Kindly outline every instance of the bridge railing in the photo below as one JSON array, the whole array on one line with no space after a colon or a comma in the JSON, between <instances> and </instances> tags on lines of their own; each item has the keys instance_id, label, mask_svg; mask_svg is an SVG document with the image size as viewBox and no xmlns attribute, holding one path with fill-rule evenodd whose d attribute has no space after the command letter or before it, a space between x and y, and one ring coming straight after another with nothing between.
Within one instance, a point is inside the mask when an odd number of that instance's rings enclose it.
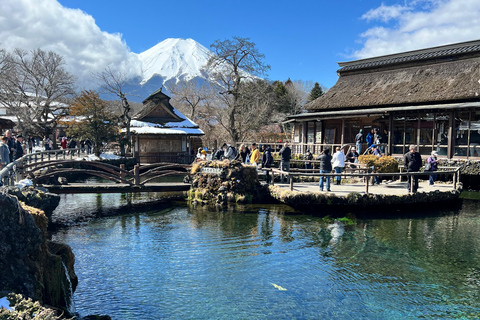
<instances>
[{"instance_id":1,"label":"bridge railing","mask_svg":"<svg viewBox=\"0 0 480 320\"><path fill-rule=\"evenodd\" d=\"M27 164L31 163L62 159L73 159L74 156L79 156L87 153L80 148L73 148L71 149L63 149L43 151L39 152L29 153L14 161L9 164L0 170L0 181L3 185L8 186L13 186L17 182L23 178L22 173L23 164Z\"/></svg>"},{"instance_id":2,"label":"bridge railing","mask_svg":"<svg viewBox=\"0 0 480 320\"><path fill-rule=\"evenodd\" d=\"M317 173L297 172L290 172L272 168L271 171L273 175L277 174L287 176L289 181L289 187L292 192L293 190L293 177L298 177L302 176L309 177L322 177L322 176L327 178L339 176L348 177L363 177L365 184L365 193L368 194L369 192L369 178L374 177L398 177L403 178L401 177L429 176L433 174L444 174L452 176L453 185L452 186L456 191L460 176L460 167L447 167L452 170L438 171L408 172L386 173L364 172L357 172L327 173ZM410 179L411 187L410 185L410 190L413 190L414 179ZM274 177L272 177L272 181L274 181ZM308 171L306 170L298 170L301 171Z\"/></svg>"}]
</instances>

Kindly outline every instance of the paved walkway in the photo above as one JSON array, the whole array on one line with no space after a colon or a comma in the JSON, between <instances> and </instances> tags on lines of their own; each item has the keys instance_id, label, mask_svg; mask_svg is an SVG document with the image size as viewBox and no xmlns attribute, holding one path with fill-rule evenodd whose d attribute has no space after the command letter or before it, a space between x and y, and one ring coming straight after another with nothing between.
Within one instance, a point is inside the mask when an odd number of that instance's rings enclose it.
<instances>
[{"instance_id":1,"label":"paved walkway","mask_svg":"<svg viewBox=\"0 0 480 320\"><path fill-rule=\"evenodd\" d=\"M400 182L398 181L386 181L379 185L369 185L369 194L401 195L406 195L409 193L407 189L407 181ZM321 193L332 193L338 196L345 196L352 192L357 192L361 194L365 194L365 183L360 183L356 184L352 183L345 183L341 185L335 185L332 183L330 192L324 191ZM418 192L429 192L437 190L444 192L449 192L453 190L453 184L451 183L445 184L443 183L432 186L428 186L428 181L419 181L419 187ZM318 182L301 182L293 184L293 190L300 192L320 192ZM275 183L275 185L289 190L289 184Z\"/></svg>"}]
</instances>

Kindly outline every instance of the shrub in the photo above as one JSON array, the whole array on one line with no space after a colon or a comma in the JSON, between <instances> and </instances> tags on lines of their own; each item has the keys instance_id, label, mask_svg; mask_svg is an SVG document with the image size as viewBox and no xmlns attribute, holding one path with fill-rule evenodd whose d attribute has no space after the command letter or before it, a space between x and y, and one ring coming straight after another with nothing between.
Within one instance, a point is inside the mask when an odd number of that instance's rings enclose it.
<instances>
[{"instance_id":1,"label":"shrub","mask_svg":"<svg viewBox=\"0 0 480 320\"><path fill-rule=\"evenodd\" d=\"M393 173L398 172L398 161L394 158L390 156L384 156L380 158L374 155L360 155L359 158L359 163L363 164L368 167L374 167L374 171L380 173Z\"/></svg>"}]
</instances>

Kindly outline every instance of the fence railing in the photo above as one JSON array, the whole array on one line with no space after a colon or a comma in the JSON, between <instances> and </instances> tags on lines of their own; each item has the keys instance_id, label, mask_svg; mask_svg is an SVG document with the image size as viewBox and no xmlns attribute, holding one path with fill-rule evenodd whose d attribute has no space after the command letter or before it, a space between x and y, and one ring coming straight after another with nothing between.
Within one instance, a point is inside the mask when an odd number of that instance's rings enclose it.
<instances>
[{"instance_id":1,"label":"fence railing","mask_svg":"<svg viewBox=\"0 0 480 320\"><path fill-rule=\"evenodd\" d=\"M331 173L310 173L305 171L314 171L312 170L297 170L289 172L272 168L271 171L273 175L272 180L273 182L275 174L284 175L288 177L290 190L293 191L293 177L327 177L327 178L339 176L348 177L363 177L365 185L365 194L369 194L369 180L373 177L401 177L399 178L406 177L425 176L429 176L433 174L441 174L452 175L453 184L452 185L453 189L456 191L460 175L459 173L460 167L455 167L454 170L438 171L414 172L381 173L369 172L353 172ZM413 190L414 179L410 179L410 190ZM363 169L359 169L359 171L366 170L364 167Z\"/></svg>"},{"instance_id":2,"label":"fence railing","mask_svg":"<svg viewBox=\"0 0 480 320\"><path fill-rule=\"evenodd\" d=\"M87 154L85 151L79 148L75 148L71 149L64 149L52 150L30 153L25 155L9 164L0 170L0 181L2 185L9 186L13 186L17 182L23 178L22 173L22 169L24 164L28 164L36 162L40 162L53 160L66 159L73 159L73 157L82 155L83 154Z\"/></svg>"}]
</instances>

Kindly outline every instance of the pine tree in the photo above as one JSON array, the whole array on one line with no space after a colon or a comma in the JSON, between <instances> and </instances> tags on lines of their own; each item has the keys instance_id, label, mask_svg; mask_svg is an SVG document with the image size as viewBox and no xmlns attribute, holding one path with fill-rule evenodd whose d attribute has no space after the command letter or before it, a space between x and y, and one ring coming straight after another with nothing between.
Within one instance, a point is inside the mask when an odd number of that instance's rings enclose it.
<instances>
[{"instance_id":1,"label":"pine tree","mask_svg":"<svg viewBox=\"0 0 480 320\"><path fill-rule=\"evenodd\" d=\"M314 86L310 93L309 98L309 102L313 101L324 94L324 93L318 82L315 82Z\"/></svg>"}]
</instances>

